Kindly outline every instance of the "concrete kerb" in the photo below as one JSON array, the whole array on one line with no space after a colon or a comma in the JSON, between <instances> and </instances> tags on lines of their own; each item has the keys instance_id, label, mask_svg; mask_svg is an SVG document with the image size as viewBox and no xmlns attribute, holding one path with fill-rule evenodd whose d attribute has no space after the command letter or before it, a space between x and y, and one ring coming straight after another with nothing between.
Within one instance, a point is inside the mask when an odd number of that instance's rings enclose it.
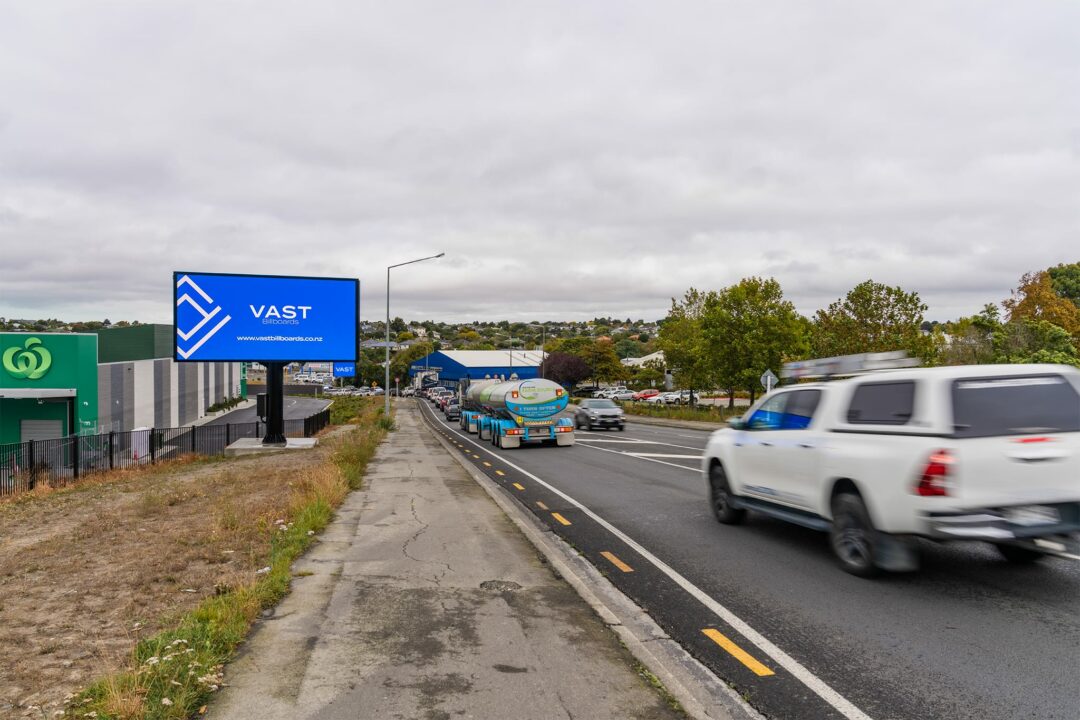
<instances>
[{"instance_id":1,"label":"concrete kerb","mask_svg":"<svg viewBox=\"0 0 1080 720\"><path fill-rule=\"evenodd\" d=\"M428 417L421 412L423 423L430 433L459 464L485 491L552 567L619 637L634 657L657 678L692 720L765 720L762 716L668 635L645 611L619 590L590 563L568 544L517 503L503 494L497 484L477 469L464 454L433 430Z\"/></svg>"}]
</instances>

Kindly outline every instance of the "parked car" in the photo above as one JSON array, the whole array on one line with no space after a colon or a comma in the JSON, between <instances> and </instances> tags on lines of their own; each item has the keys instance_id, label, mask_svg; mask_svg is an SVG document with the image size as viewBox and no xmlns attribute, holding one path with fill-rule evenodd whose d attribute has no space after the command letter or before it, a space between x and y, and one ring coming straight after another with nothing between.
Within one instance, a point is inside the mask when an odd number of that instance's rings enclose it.
<instances>
[{"instance_id":1,"label":"parked car","mask_svg":"<svg viewBox=\"0 0 1080 720\"><path fill-rule=\"evenodd\" d=\"M666 400L667 393L659 393L645 399L645 402L652 404L664 404Z\"/></svg>"},{"instance_id":2,"label":"parked car","mask_svg":"<svg viewBox=\"0 0 1080 720\"><path fill-rule=\"evenodd\" d=\"M622 401L633 400L635 393L627 389L622 390L617 392L611 393L608 399Z\"/></svg>"},{"instance_id":3,"label":"parked car","mask_svg":"<svg viewBox=\"0 0 1080 720\"><path fill-rule=\"evenodd\" d=\"M691 397L694 404L697 404L701 401L698 393L688 390L684 390L679 393L680 399L677 401L682 404L689 404L691 401Z\"/></svg>"},{"instance_id":4,"label":"parked car","mask_svg":"<svg viewBox=\"0 0 1080 720\"><path fill-rule=\"evenodd\" d=\"M1031 365L959 366L878 371L832 382L781 387L764 397L727 428L713 433L703 454L703 472L712 510L719 523L740 524L749 510L829 533L832 549L844 571L867 578L882 570L914 570L918 564L918 537L938 541L982 540L995 546L1007 562L1032 563L1052 552L1080 554L1080 370L1065 365Z\"/></svg>"},{"instance_id":5,"label":"parked car","mask_svg":"<svg viewBox=\"0 0 1080 720\"><path fill-rule=\"evenodd\" d=\"M654 388L650 388L632 394L632 400L637 401L643 401L660 394L659 390Z\"/></svg>"},{"instance_id":6,"label":"parked car","mask_svg":"<svg viewBox=\"0 0 1080 720\"><path fill-rule=\"evenodd\" d=\"M597 427L616 428L621 431L625 430L625 422L624 411L612 400L600 398L583 399L575 411L574 417L575 427L579 428L584 427L591 430Z\"/></svg>"}]
</instances>

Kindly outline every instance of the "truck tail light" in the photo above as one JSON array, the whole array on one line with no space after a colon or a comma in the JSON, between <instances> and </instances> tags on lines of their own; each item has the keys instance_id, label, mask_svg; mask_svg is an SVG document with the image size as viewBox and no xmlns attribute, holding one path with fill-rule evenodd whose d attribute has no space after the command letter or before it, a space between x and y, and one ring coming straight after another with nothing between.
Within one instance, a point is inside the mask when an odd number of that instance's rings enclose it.
<instances>
[{"instance_id":1,"label":"truck tail light","mask_svg":"<svg viewBox=\"0 0 1080 720\"><path fill-rule=\"evenodd\" d=\"M511 428L506 430L506 435L513 436L524 435L524 430L520 428Z\"/></svg>"},{"instance_id":2,"label":"truck tail light","mask_svg":"<svg viewBox=\"0 0 1080 720\"><path fill-rule=\"evenodd\" d=\"M563 391L560 387L560 389L556 389L556 397L562 397L563 395Z\"/></svg>"},{"instance_id":3,"label":"truck tail light","mask_svg":"<svg viewBox=\"0 0 1080 720\"><path fill-rule=\"evenodd\" d=\"M515 399L519 398L519 391L515 390L511 392L511 397Z\"/></svg>"},{"instance_id":4,"label":"truck tail light","mask_svg":"<svg viewBox=\"0 0 1080 720\"><path fill-rule=\"evenodd\" d=\"M918 482L915 488L915 494L925 497L947 496L950 470L956 460L948 450L939 450L931 454Z\"/></svg>"},{"instance_id":5,"label":"truck tail light","mask_svg":"<svg viewBox=\"0 0 1080 720\"><path fill-rule=\"evenodd\" d=\"M570 426L558 426L555 428L555 432L560 433L573 432L574 428Z\"/></svg>"}]
</instances>

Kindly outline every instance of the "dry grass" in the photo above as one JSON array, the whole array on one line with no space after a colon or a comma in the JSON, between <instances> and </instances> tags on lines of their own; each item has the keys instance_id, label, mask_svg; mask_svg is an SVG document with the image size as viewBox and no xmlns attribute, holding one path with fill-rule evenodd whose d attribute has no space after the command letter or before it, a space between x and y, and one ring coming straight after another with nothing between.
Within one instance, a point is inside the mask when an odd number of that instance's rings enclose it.
<instances>
[{"instance_id":1,"label":"dry grass","mask_svg":"<svg viewBox=\"0 0 1080 720\"><path fill-rule=\"evenodd\" d=\"M202 703L220 686L222 669L262 609L274 605L289 589L291 563L313 540L313 536L331 520L334 508L344 499L359 477L382 437L373 405L364 407L357 428L326 440L322 458L293 470L276 502L252 507L246 495L232 491L222 493L207 521L204 542L249 549L242 572L222 572L209 595L204 595L196 607L169 622L157 633L139 640L127 661L82 693L68 710L68 717L82 717L93 711L99 719L127 717L176 720L197 714ZM237 466L221 474L235 487L251 475ZM168 507L169 494L165 494L164 507Z\"/></svg>"},{"instance_id":2,"label":"dry grass","mask_svg":"<svg viewBox=\"0 0 1080 720\"><path fill-rule=\"evenodd\" d=\"M0 665L0 717L49 717L63 706L64 698L102 676L95 707L99 717L187 717L160 713L182 705L148 707L146 701L167 688L129 682L120 671L133 663L132 647L142 654L165 632L172 632L208 603L218 608L213 616L245 628L267 600L288 588L288 563L270 591L252 591L271 574L256 575L275 554L311 542L305 530L300 537L277 522L328 520L332 509L347 493L353 471L332 461L342 443L324 438L324 445L312 452L213 461L187 458L156 467L97 474L70 488L44 489L0 503L0 648L18 648L17 659ZM206 693L205 686L198 686L187 700ZM363 425L349 433L358 438L366 433Z\"/></svg>"}]
</instances>

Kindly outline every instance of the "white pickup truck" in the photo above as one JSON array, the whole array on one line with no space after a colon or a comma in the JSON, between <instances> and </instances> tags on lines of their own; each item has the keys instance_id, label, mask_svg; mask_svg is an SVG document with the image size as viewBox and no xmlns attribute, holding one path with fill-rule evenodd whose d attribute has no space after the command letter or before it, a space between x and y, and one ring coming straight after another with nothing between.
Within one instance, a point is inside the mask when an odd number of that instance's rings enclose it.
<instances>
[{"instance_id":1,"label":"white pickup truck","mask_svg":"<svg viewBox=\"0 0 1080 720\"><path fill-rule=\"evenodd\" d=\"M986 541L995 545L1009 562L1034 562L1049 553L1078 554L1080 526L1080 373L1073 367L1053 365L983 365L882 371L829 382L783 386L760 400L741 418L710 436L702 466L713 512L720 523L741 524L749 510L828 532L834 552L844 570L860 576L872 576L882 570L912 570L918 567L917 539Z\"/></svg>"}]
</instances>

